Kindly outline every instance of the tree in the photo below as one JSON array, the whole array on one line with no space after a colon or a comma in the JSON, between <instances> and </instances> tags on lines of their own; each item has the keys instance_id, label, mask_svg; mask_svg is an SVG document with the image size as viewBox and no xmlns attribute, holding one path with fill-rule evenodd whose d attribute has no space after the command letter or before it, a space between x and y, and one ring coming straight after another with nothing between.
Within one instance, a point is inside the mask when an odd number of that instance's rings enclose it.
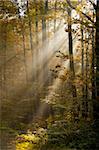
<instances>
[{"instance_id":1,"label":"tree","mask_svg":"<svg viewBox=\"0 0 99 150\"><path fill-rule=\"evenodd\" d=\"M74 62L73 59L73 49L72 36L72 29L71 25L72 27L71 20L71 10L68 6L68 11L67 9L68 13L68 33L69 45L69 49L70 63L70 68L71 74L70 72L71 76L71 80L70 78L71 82L73 82L75 78ZM73 83L71 83L72 89L71 88L73 97L77 97L76 88L74 84L73 86Z\"/></svg>"},{"instance_id":2,"label":"tree","mask_svg":"<svg viewBox=\"0 0 99 150\"><path fill-rule=\"evenodd\" d=\"M96 46L95 50L96 56L96 85L97 93L94 103L94 108L93 109L94 113L94 117L95 119L99 119L99 0L97 0L96 11Z\"/></svg>"},{"instance_id":3,"label":"tree","mask_svg":"<svg viewBox=\"0 0 99 150\"><path fill-rule=\"evenodd\" d=\"M44 0L44 2L42 1L43 8L42 12L43 10L42 15L42 41L45 41L46 37L46 15L48 8L48 0Z\"/></svg>"}]
</instances>

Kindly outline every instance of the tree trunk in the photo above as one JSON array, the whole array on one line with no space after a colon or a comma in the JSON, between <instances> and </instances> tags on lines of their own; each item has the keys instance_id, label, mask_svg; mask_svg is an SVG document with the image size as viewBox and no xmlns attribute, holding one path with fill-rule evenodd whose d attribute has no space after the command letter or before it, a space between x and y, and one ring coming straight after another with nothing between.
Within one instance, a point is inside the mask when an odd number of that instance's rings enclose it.
<instances>
[{"instance_id":1,"label":"tree trunk","mask_svg":"<svg viewBox=\"0 0 99 150\"><path fill-rule=\"evenodd\" d=\"M25 70L26 80L26 84L28 84L28 74L27 67L26 54L26 49L25 42L25 38L24 25L24 19L23 21L20 17L21 21L20 19L21 23L21 24L22 38L23 49L24 57L24 62Z\"/></svg>"},{"instance_id":2,"label":"tree trunk","mask_svg":"<svg viewBox=\"0 0 99 150\"><path fill-rule=\"evenodd\" d=\"M99 1L97 1L97 5L96 16L96 70L97 68L96 73L96 80L97 94L97 100L99 100Z\"/></svg>"},{"instance_id":3,"label":"tree trunk","mask_svg":"<svg viewBox=\"0 0 99 150\"><path fill-rule=\"evenodd\" d=\"M88 98L89 100L88 89L88 83L89 85L88 80L88 75L89 67L88 69L89 65L89 57L88 59L89 53L89 45L90 43L89 42L90 38L89 40L90 35L88 29L86 32L87 36L86 34L86 48L85 46L86 50L86 60L85 73L86 71L85 78L85 87L84 100L84 110L85 118L89 117L88 116L88 107L89 103Z\"/></svg>"},{"instance_id":4,"label":"tree trunk","mask_svg":"<svg viewBox=\"0 0 99 150\"><path fill-rule=\"evenodd\" d=\"M29 8L28 1L27 2L27 11L28 17L29 29L30 39L30 43L31 51L33 51L33 39L32 36L33 38L32 33L32 25L31 21Z\"/></svg>"},{"instance_id":5,"label":"tree trunk","mask_svg":"<svg viewBox=\"0 0 99 150\"><path fill-rule=\"evenodd\" d=\"M73 82L75 78L74 62L73 57L73 48L72 35L71 21L71 10L72 9L68 8L68 31L69 45L69 50L70 62L70 66L71 76L71 80L70 78L71 82ZM72 89L72 93L73 97L77 97L77 94L75 85L72 83L71 83Z\"/></svg>"},{"instance_id":6,"label":"tree trunk","mask_svg":"<svg viewBox=\"0 0 99 150\"><path fill-rule=\"evenodd\" d=\"M54 34L56 31L56 14L57 4L57 0L55 2L55 10L54 23Z\"/></svg>"},{"instance_id":7,"label":"tree trunk","mask_svg":"<svg viewBox=\"0 0 99 150\"><path fill-rule=\"evenodd\" d=\"M82 79L84 82L84 40L83 42L84 37L83 30L83 26L81 24L81 42L82 54ZM82 87L82 93L84 99L84 83Z\"/></svg>"},{"instance_id":8,"label":"tree trunk","mask_svg":"<svg viewBox=\"0 0 99 150\"><path fill-rule=\"evenodd\" d=\"M32 63L30 64L32 64L31 71L31 75L30 79L35 80L36 75L35 71L34 67L35 69L34 62L35 58L34 53L33 49L34 51L33 47L34 48L33 44L33 40L32 27L32 22L30 14L29 5L29 0L27 0L27 11L28 19L29 33L30 45L31 55L31 59Z\"/></svg>"},{"instance_id":9,"label":"tree trunk","mask_svg":"<svg viewBox=\"0 0 99 150\"><path fill-rule=\"evenodd\" d=\"M94 105L93 103L94 107L93 105L94 120L95 118L96 120L99 119L99 1L97 0L96 16L96 46L95 50L96 54L96 87L97 91L96 100L94 100Z\"/></svg>"},{"instance_id":10,"label":"tree trunk","mask_svg":"<svg viewBox=\"0 0 99 150\"><path fill-rule=\"evenodd\" d=\"M2 91L4 92L3 99L5 99L6 101L7 97L7 88L6 83L7 85L6 81L7 83L6 78L7 80L6 71L6 59L7 55L6 57L7 53L7 25L9 24L5 23L1 23L1 29L2 37L0 41L1 41L1 47L2 49L1 50L3 55L2 59L3 57L3 60L4 64L1 73L2 71L2 80L1 78L2 84ZM3 0L2 8L6 7L4 6L4 2ZM3 12L4 14L4 11Z\"/></svg>"},{"instance_id":11,"label":"tree trunk","mask_svg":"<svg viewBox=\"0 0 99 150\"><path fill-rule=\"evenodd\" d=\"M95 70L96 65L95 56L96 58L95 51L95 31L93 27L92 30L92 99L95 99L97 94L96 87L96 83ZM94 19L94 11L93 13L93 21Z\"/></svg>"}]
</instances>

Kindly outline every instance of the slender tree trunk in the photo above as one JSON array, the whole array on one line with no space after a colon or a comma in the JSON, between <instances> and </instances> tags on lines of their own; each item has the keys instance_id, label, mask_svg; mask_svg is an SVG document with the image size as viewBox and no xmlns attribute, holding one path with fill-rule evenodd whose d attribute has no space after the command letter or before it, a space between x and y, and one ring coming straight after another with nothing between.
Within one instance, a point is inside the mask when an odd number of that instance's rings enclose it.
<instances>
[{"instance_id":1,"label":"slender tree trunk","mask_svg":"<svg viewBox=\"0 0 99 150\"><path fill-rule=\"evenodd\" d=\"M38 45L38 13L37 4L36 0L35 1L35 26L36 38L36 45Z\"/></svg>"},{"instance_id":2,"label":"slender tree trunk","mask_svg":"<svg viewBox=\"0 0 99 150\"><path fill-rule=\"evenodd\" d=\"M95 48L96 52L96 81L97 93L97 97L96 97L98 101L99 99L99 1L97 0L97 4L96 17L96 50Z\"/></svg>"},{"instance_id":3,"label":"slender tree trunk","mask_svg":"<svg viewBox=\"0 0 99 150\"><path fill-rule=\"evenodd\" d=\"M23 21L20 17L21 21L21 24L22 36L23 49L24 57L24 62L25 68L26 80L26 84L28 84L28 73L27 68L26 55L26 51L25 42L25 38L24 25L24 19Z\"/></svg>"},{"instance_id":4,"label":"slender tree trunk","mask_svg":"<svg viewBox=\"0 0 99 150\"><path fill-rule=\"evenodd\" d=\"M89 68L88 70L89 62L88 56L89 54L89 39L90 41L89 37L90 37L89 31L86 31L88 35L86 35L87 39L86 40L86 65L85 70L86 68L86 75L85 79L86 77L85 84L85 92L84 96L85 94L84 100L85 106L84 104L85 112L85 118L89 117L88 116L88 108L89 102L88 101L89 97L88 92L88 83L89 85L88 81L89 79L88 78L88 74Z\"/></svg>"},{"instance_id":5,"label":"slender tree trunk","mask_svg":"<svg viewBox=\"0 0 99 150\"><path fill-rule=\"evenodd\" d=\"M57 4L57 0L55 0L55 10L54 23L54 34L56 31L56 14Z\"/></svg>"},{"instance_id":6,"label":"slender tree trunk","mask_svg":"<svg viewBox=\"0 0 99 150\"><path fill-rule=\"evenodd\" d=\"M45 1L41 3L43 3L43 9L42 22L42 42L44 42L46 38L46 19L45 15L46 15L48 7L47 9L48 5L47 4L47 0L43 0Z\"/></svg>"},{"instance_id":7,"label":"slender tree trunk","mask_svg":"<svg viewBox=\"0 0 99 150\"><path fill-rule=\"evenodd\" d=\"M36 43L35 53L36 61L36 77L38 77L39 73L38 69L39 71L39 66L37 64L39 58L37 57L39 57L38 53L39 54L38 44L39 45L38 33L39 35L38 30L38 22L39 24L38 19L38 11L37 7L38 3L37 0L34 1L35 5L35 29ZM36 82L38 79L39 78L36 78Z\"/></svg>"},{"instance_id":8,"label":"slender tree trunk","mask_svg":"<svg viewBox=\"0 0 99 150\"><path fill-rule=\"evenodd\" d=\"M83 83L82 88L82 96L80 104L80 108L79 117L82 118L83 113L82 115L83 111L84 108L83 108L84 94L84 32L82 23L80 27L81 29L81 52L82 50L81 55L81 62L82 66L81 67L82 79ZM81 15L81 17L82 17L82 16ZM83 22L83 19L82 20Z\"/></svg>"},{"instance_id":9,"label":"slender tree trunk","mask_svg":"<svg viewBox=\"0 0 99 150\"><path fill-rule=\"evenodd\" d=\"M2 46L3 60L4 64L2 70L2 81L3 79L2 85L2 89L4 93L3 97L6 101L7 97L7 85L6 87L7 82L6 69L6 59L7 55L6 57L7 51L7 27L8 21L7 23L3 22L1 24L1 31L2 29L1 33L2 31L1 45L2 43L1 48ZM5 7L4 0L2 3L2 8L4 8ZM4 15L4 11L3 9L3 13Z\"/></svg>"},{"instance_id":10,"label":"slender tree trunk","mask_svg":"<svg viewBox=\"0 0 99 150\"><path fill-rule=\"evenodd\" d=\"M32 22L30 14L29 5L29 1L27 0L27 8L28 20L29 30L30 44L31 55L32 65L31 69L32 68L31 70L32 72L31 71L32 80L34 80L36 76L36 73L34 68L35 68L34 64L35 56L33 53L33 40L32 27Z\"/></svg>"},{"instance_id":11,"label":"slender tree trunk","mask_svg":"<svg viewBox=\"0 0 99 150\"><path fill-rule=\"evenodd\" d=\"M96 87L96 80L95 73L96 75L95 70L96 65L95 56L96 58L95 53L95 46L94 42L95 44L94 30L93 28L92 30L92 99L95 99L97 94Z\"/></svg>"},{"instance_id":12,"label":"slender tree trunk","mask_svg":"<svg viewBox=\"0 0 99 150\"><path fill-rule=\"evenodd\" d=\"M48 9L48 0L45 0L43 1L42 2L43 7L42 12L42 46L44 46L44 47L44 51L42 49L41 54L42 56L41 57L42 61L41 59L42 62L41 67L42 71L41 76L42 85L44 86L44 84L47 85L47 81L46 83L44 79L48 76L47 72L48 74L48 68L47 63L45 66L44 62L45 63L43 59L42 60L43 56L42 58L43 54L43 52L46 56L47 54L47 48L46 46L45 48L46 45L45 40L47 43L46 37L47 39L46 35L47 36L46 32L47 33L46 25L47 21L46 23L46 17ZM46 51L45 49L46 48Z\"/></svg>"},{"instance_id":13,"label":"slender tree trunk","mask_svg":"<svg viewBox=\"0 0 99 150\"><path fill-rule=\"evenodd\" d=\"M34 20L35 18L34 24L35 22L35 30L36 42L36 46L34 50L35 56L34 54L35 59L34 57L35 61L35 73L36 77L35 80L37 84L36 89L36 91L38 91L39 81L38 77L39 75L39 65L37 63L39 59L39 50L38 47L39 43L38 39L39 41L38 36L38 24L39 26L38 22L39 24L38 19L38 7L37 9L38 1L36 0L34 0L35 10L35 16ZM36 114L40 105L40 97L38 93L35 93L34 107L35 113Z\"/></svg>"},{"instance_id":14,"label":"slender tree trunk","mask_svg":"<svg viewBox=\"0 0 99 150\"><path fill-rule=\"evenodd\" d=\"M0 123L1 123L5 120L3 120L5 116L2 115L2 110L3 102L6 102L7 100L7 77L6 72L7 74L6 70L7 72L6 67L6 60L7 54L6 56L7 52L7 23L9 22L0 22L1 26L0 32L1 34L0 44L0 48L1 56L3 57L0 57L1 59L4 63L4 64L1 70L0 71L1 77L0 81L1 79L1 86L0 84L1 88L1 93L0 97L1 95L0 104ZM5 135L5 139L3 135L2 137L2 132L0 132L0 136L1 140L0 142L1 146L0 147L4 149L7 149L7 140L8 140L6 136ZM6 7L5 6L4 1L2 1L2 8ZM4 14L4 9L3 12Z\"/></svg>"},{"instance_id":15,"label":"slender tree trunk","mask_svg":"<svg viewBox=\"0 0 99 150\"><path fill-rule=\"evenodd\" d=\"M93 119L93 102L95 99L97 94L96 87L96 75L95 77L96 73L96 69L95 71L96 64L96 60L95 57L96 59L95 50L95 30L96 29L92 28L92 61L91 59L92 63L91 66L91 71L92 77L91 75L92 89L92 100L90 104L90 118ZM94 11L93 13L93 21L94 19Z\"/></svg>"},{"instance_id":16,"label":"slender tree trunk","mask_svg":"<svg viewBox=\"0 0 99 150\"><path fill-rule=\"evenodd\" d=\"M33 50L33 42L32 29L31 19L30 15L29 6L28 2L29 4L29 2L27 0L27 11L28 17L29 29L30 39L30 43L31 51L34 51ZM32 52L32 53L33 53L34 52Z\"/></svg>"},{"instance_id":17,"label":"slender tree trunk","mask_svg":"<svg viewBox=\"0 0 99 150\"><path fill-rule=\"evenodd\" d=\"M3 41L4 39L3 43L4 49L4 87L5 95L5 99L7 99L7 85L6 87L7 82L6 69L6 64L7 50L7 44L6 46L7 42L7 28L6 24L2 27L4 28L4 32L3 35L4 33L3 39L4 37Z\"/></svg>"},{"instance_id":18,"label":"slender tree trunk","mask_svg":"<svg viewBox=\"0 0 99 150\"><path fill-rule=\"evenodd\" d=\"M94 100L94 105L93 103L94 106L93 107L94 119L97 119L95 120L99 119L99 0L97 0L96 16L96 46L95 50L96 54L96 87L97 91L96 100Z\"/></svg>"},{"instance_id":19,"label":"slender tree trunk","mask_svg":"<svg viewBox=\"0 0 99 150\"><path fill-rule=\"evenodd\" d=\"M72 35L71 21L71 11L69 7L68 10L68 31L69 45L69 49L70 63L71 77L71 82L73 82L75 78L75 73L74 66L73 53L73 48ZM72 93L73 97L77 97L77 94L75 85L73 83L71 84L72 86Z\"/></svg>"},{"instance_id":20,"label":"slender tree trunk","mask_svg":"<svg viewBox=\"0 0 99 150\"><path fill-rule=\"evenodd\" d=\"M82 79L84 82L84 37L83 30L83 26L81 24L81 42L82 54ZM84 99L84 85L83 83L82 90L82 96Z\"/></svg>"}]
</instances>

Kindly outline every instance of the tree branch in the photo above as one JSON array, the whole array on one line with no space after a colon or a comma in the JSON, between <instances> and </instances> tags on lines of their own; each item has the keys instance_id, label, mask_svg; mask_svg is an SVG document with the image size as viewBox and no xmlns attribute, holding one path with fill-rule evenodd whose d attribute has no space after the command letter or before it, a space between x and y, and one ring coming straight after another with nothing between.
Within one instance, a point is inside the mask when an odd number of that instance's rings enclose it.
<instances>
[{"instance_id":1,"label":"tree branch","mask_svg":"<svg viewBox=\"0 0 99 150\"><path fill-rule=\"evenodd\" d=\"M95 23L89 16L84 13L80 11L85 17L95 25Z\"/></svg>"},{"instance_id":2,"label":"tree branch","mask_svg":"<svg viewBox=\"0 0 99 150\"><path fill-rule=\"evenodd\" d=\"M94 4L96 3L94 3L90 0L89 1L93 6L96 11L97 6Z\"/></svg>"},{"instance_id":3,"label":"tree branch","mask_svg":"<svg viewBox=\"0 0 99 150\"><path fill-rule=\"evenodd\" d=\"M78 19L74 19L73 22L74 24L78 24L76 23L80 24L79 23L86 26L86 27L91 28L95 28L95 26L92 26L88 24L87 23L82 21Z\"/></svg>"},{"instance_id":4,"label":"tree branch","mask_svg":"<svg viewBox=\"0 0 99 150\"><path fill-rule=\"evenodd\" d=\"M94 21L87 15L81 11L78 11L82 14L90 21L95 25ZM76 10L76 9L71 3L69 0L66 0L67 3L71 8Z\"/></svg>"}]
</instances>

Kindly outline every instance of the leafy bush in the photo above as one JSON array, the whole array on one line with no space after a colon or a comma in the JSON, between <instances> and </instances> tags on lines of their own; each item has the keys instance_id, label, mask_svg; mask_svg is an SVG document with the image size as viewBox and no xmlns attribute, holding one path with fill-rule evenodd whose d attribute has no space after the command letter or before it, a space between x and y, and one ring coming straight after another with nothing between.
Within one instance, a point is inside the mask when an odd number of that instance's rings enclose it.
<instances>
[{"instance_id":1,"label":"leafy bush","mask_svg":"<svg viewBox=\"0 0 99 150\"><path fill-rule=\"evenodd\" d=\"M27 134L18 135L16 139L16 150L39 150L43 144L45 144L47 140L47 137L46 130L42 128L39 128L36 132L35 130L35 134L29 131Z\"/></svg>"},{"instance_id":2,"label":"leafy bush","mask_svg":"<svg viewBox=\"0 0 99 150\"><path fill-rule=\"evenodd\" d=\"M92 127L88 125L84 125L79 127L80 128L76 127L75 128L76 124L70 124L66 126L65 122L62 122L61 121L57 122L58 123L52 125L48 130L48 140L47 144L43 146L43 150L45 150L49 149L49 147L53 147L51 148L56 149L58 146L58 149L66 148L66 150L69 148L71 149L80 150L98 150L99 148L99 146L97 142L96 141L97 136L96 135L95 131L93 131L93 127ZM44 148L45 146L45 149Z\"/></svg>"},{"instance_id":3,"label":"leafy bush","mask_svg":"<svg viewBox=\"0 0 99 150\"><path fill-rule=\"evenodd\" d=\"M64 120L58 120L60 121L55 121L55 122L49 125L47 129L42 128L38 127L38 129L33 133L29 131L27 134L22 134L17 136L16 143L16 150L56 150L54 149L59 150L98 150L99 148L98 140L99 138L98 132L95 131L93 127L96 127L96 125L92 126L87 124L78 123L80 124L74 123L68 123Z\"/></svg>"}]
</instances>

